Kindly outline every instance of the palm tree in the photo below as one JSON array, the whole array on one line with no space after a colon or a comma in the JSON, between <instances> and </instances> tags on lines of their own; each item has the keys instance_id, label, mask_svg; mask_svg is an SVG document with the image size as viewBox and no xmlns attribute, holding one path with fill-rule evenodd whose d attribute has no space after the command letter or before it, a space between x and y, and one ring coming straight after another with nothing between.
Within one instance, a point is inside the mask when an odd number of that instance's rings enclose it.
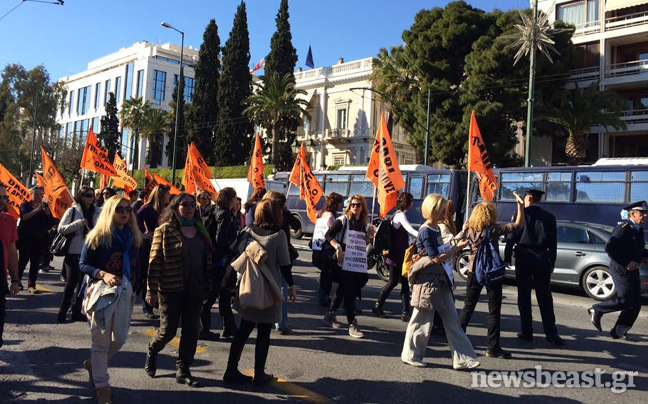
<instances>
[{"instance_id":1,"label":"palm tree","mask_svg":"<svg viewBox=\"0 0 648 404\"><path fill-rule=\"evenodd\" d=\"M122 108L120 112L121 122L122 127L127 128L133 132L132 138L134 144L132 148L132 158L133 170L138 166L137 162L138 156L138 142L140 133L144 119L145 114L151 109L151 105L149 101L144 101L142 97L136 97L125 100L122 104Z\"/></svg>"},{"instance_id":2,"label":"palm tree","mask_svg":"<svg viewBox=\"0 0 648 404\"><path fill-rule=\"evenodd\" d=\"M624 121L620 119L619 114L622 110L624 101L617 93L609 90L599 91L600 80L584 88L579 88L577 84L575 89L571 93L569 97L564 97L560 100L559 105L546 108L539 111L544 119L561 127L567 132L568 136L565 152L570 163L574 165L582 164L586 156L588 131L591 126L600 125L604 126L607 130L609 126L617 130L626 130L627 126Z\"/></svg>"},{"instance_id":3,"label":"palm tree","mask_svg":"<svg viewBox=\"0 0 648 404\"><path fill-rule=\"evenodd\" d=\"M147 157L148 163L151 168L156 168L161 162L163 141L170 128L168 117L166 112L160 109L150 109L145 112L140 130L140 135L148 140L148 153Z\"/></svg>"},{"instance_id":4,"label":"palm tree","mask_svg":"<svg viewBox=\"0 0 648 404\"><path fill-rule=\"evenodd\" d=\"M285 138L286 123L297 121L303 124L303 116L310 117L305 108L309 105L307 100L295 98L298 94L307 95L307 91L295 88L294 79L290 73L282 77L275 74L270 76L260 76L261 84L255 84L256 90L255 94L247 98L242 103L248 107L242 112L256 123L266 127L270 127L272 131L272 155L271 162L276 165L278 161L278 146L280 138Z\"/></svg>"}]
</instances>

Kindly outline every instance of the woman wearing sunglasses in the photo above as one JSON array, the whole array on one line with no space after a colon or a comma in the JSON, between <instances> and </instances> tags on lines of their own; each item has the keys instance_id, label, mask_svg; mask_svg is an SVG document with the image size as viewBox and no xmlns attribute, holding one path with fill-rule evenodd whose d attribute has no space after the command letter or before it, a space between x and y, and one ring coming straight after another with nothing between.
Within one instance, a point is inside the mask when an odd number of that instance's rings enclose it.
<instances>
[{"instance_id":1,"label":"woman wearing sunglasses","mask_svg":"<svg viewBox=\"0 0 648 404\"><path fill-rule=\"evenodd\" d=\"M78 296L82 278L79 266L79 261L83 246L85 237L94 226L99 216L101 209L95 206L95 192L91 187L83 186L79 190L75 198L75 202L72 207L66 210L58 226L58 233L70 237L68 250L65 255L64 264L66 275L65 277L66 281L61 304L57 319L57 323L65 323L68 311L72 302L72 296ZM81 314L81 302L77 298L72 308L72 321L86 321L86 317Z\"/></svg>"},{"instance_id":2,"label":"woman wearing sunglasses","mask_svg":"<svg viewBox=\"0 0 648 404\"><path fill-rule=\"evenodd\" d=\"M111 403L108 369L108 361L123 345L127 339L134 301L132 282L137 278L139 269L138 250L142 240L129 200L120 196L113 196L106 201L94 227L88 234L80 257L80 270L91 279L91 285L87 288L84 306L89 319L91 335L91 359L84 361L83 366L89 373L91 383L96 388L98 401L100 404Z\"/></svg>"},{"instance_id":3,"label":"woman wearing sunglasses","mask_svg":"<svg viewBox=\"0 0 648 404\"><path fill-rule=\"evenodd\" d=\"M150 342L146 359L145 370L150 377L154 377L157 369L157 354L175 337L177 329L181 322L182 331L176 368L176 379L178 383L186 384L192 387L200 387L199 381L191 375L189 368L193 361L200 330L200 318L203 302L209 292L208 283L208 271L211 266L211 255L214 250L208 233L196 211L196 200L191 194L182 193L173 199L160 218L160 225L155 232L151 252L146 300L151 305L159 302L160 314L160 326Z\"/></svg>"},{"instance_id":4,"label":"woman wearing sunglasses","mask_svg":"<svg viewBox=\"0 0 648 404\"><path fill-rule=\"evenodd\" d=\"M359 195L350 197L350 202L345 209L342 216L338 218L326 233L325 238L335 250L338 264L341 268L340 282L335 297L331 303L329 311L324 318L325 322L335 328L341 328L340 323L336 319L335 312L343 300L349 327L348 333L353 338L363 338L364 334L359 330L355 316L355 299L360 296L361 289L368 282L366 245L367 241L374 236L375 228L367 222L368 213L365 198Z\"/></svg>"},{"instance_id":5,"label":"woman wearing sunglasses","mask_svg":"<svg viewBox=\"0 0 648 404\"><path fill-rule=\"evenodd\" d=\"M212 196L208 191L202 190L196 193L196 198L197 204L196 209L203 222L207 219L214 209L214 205L212 203Z\"/></svg>"}]
</instances>

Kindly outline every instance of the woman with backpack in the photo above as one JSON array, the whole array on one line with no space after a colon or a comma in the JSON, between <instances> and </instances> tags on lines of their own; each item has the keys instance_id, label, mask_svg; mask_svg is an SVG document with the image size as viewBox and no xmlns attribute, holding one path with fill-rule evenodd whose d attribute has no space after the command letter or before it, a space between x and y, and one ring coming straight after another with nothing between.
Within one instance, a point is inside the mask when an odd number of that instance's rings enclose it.
<instances>
[{"instance_id":1,"label":"woman with backpack","mask_svg":"<svg viewBox=\"0 0 648 404\"><path fill-rule=\"evenodd\" d=\"M336 219L336 214L343 202L343 198L340 194L333 192L326 197L323 210L316 222L311 242L312 256L312 264L320 270L319 286L317 294L321 306L329 307L331 302L330 296L334 280L335 263L332 256L335 250L326 242L325 235L327 231L331 228Z\"/></svg>"},{"instance_id":2,"label":"woman with backpack","mask_svg":"<svg viewBox=\"0 0 648 404\"><path fill-rule=\"evenodd\" d=\"M496 253L498 252L497 239L501 236L523 228L524 224L524 200L514 191L517 203L517 218L515 223L497 224L497 208L493 203L483 202L477 205L472 212L469 219L465 225L464 230L457 238L467 241L470 249L468 276L466 283L466 299L459 318L462 329L466 330L479 298L483 285L478 282L476 274L478 270L487 270L483 268L477 268L475 258L479 249L484 242L490 242ZM511 354L500 347L500 339L501 308L502 300L502 282L498 281L486 286L489 310L488 315L488 340L487 357L507 359L511 358Z\"/></svg>"},{"instance_id":3,"label":"woman with backpack","mask_svg":"<svg viewBox=\"0 0 648 404\"><path fill-rule=\"evenodd\" d=\"M401 293L402 311L401 320L408 323L410 319L410 293L407 278L402 276L402 269L405 252L409 245L409 238L412 237L415 241L419 233L411 226L406 215L407 210L411 209L413 205L413 197L410 193L402 192L398 197L396 207L397 210L391 221L392 229L391 235L392 243L388 256L389 262L389 279L382 289L372 311L376 315L383 318L387 317L382 308L386 300L390 293L399 282L401 283Z\"/></svg>"}]
</instances>

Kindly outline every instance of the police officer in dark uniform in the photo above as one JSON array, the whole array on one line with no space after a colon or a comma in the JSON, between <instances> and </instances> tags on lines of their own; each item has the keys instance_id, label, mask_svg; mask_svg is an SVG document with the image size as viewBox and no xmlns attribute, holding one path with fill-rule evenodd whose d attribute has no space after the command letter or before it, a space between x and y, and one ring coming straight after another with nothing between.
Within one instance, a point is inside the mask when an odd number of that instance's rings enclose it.
<instances>
[{"instance_id":1,"label":"police officer in dark uniform","mask_svg":"<svg viewBox=\"0 0 648 404\"><path fill-rule=\"evenodd\" d=\"M518 290L518 305L521 322L521 330L518 334L518 338L529 341L533 340L531 297L531 288L535 287L537 301L540 309L544 331L548 341L560 346L565 342L559 335L556 327L552 295L550 289L550 279L553 272L556 258L557 242L556 220L554 216L538 206L544 192L540 190L532 189L525 192L524 228L508 235L505 261L510 262L511 253L514 246L515 256L515 273Z\"/></svg>"},{"instance_id":2,"label":"police officer in dark uniform","mask_svg":"<svg viewBox=\"0 0 648 404\"><path fill-rule=\"evenodd\" d=\"M610 270L617 294L615 298L595 305L588 310L592 322L598 331L602 331L601 324L601 318L603 314L619 311L621 312L615 325L610 332L612 338L634 341L627 333L638 317L641 307L641 286L639 267L643 257L648 256L645 249L644 232L642 227L648 214L648 206L645 200L628 205L624 208L628 213L628 219L620 223L614 230L606 246L605 250L611 259Z\"/></svg>"}]
</instances>

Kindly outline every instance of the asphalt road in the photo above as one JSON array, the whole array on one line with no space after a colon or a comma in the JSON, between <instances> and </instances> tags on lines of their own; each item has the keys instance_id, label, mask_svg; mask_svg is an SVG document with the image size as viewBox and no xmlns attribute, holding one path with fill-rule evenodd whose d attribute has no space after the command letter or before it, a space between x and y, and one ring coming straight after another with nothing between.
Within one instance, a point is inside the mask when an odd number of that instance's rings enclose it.
<instances>
[{"instance_id":1,"label":"asphalt road","mask_svg":"<svg viewBox=\"0 0 648 404\"><path fill-rule=\"evenodd\" d=\"M300 249L300 258L294 268L299 302L289 305L289 325L296 332L288 337L273 333L266 371L281 379L264 387L231 387L222 383L230 343L226 341L200 342L192 372L206 387L194 389L175 383L174 365L178 341L168 346L160 355L157 378L151 379L144 373L143 368L148 341L159 321L145 319L138 305L135 309L128 342L109 364L114 403L255 403L259 402L422 403L433 402L474 403L478 402L577 403L633 403L646 402L648 386L648 337L648 311L644 307L631 333L641 341L633 343L615 340L593 328L586 313L593 301L569 289L554 291L554 302L559 331L568 343L563 347L555 347L544 340L538 309L534 308L535 341L527 342L515 338L519 323L516 302L516 288L512 285L505 285L502 315L502 346L513 353L513 359L506 360L486 358L486 297L484 292L468 333L482 364L478 371L534 371L539 364L545 371L604 371L602 382L612 382L611 373L615 371L638 371L634 379L635 386L622 393L613 393L610 388L524 387L471 387L473 374L453 370L448 346L443 336L432 335L425 360L429 367L422 369L402 364L400 357L406 324L400 321L400 297L396 289L384 307L390 318L378 319L369 312L383 283L373 273L363 292L366 297L360 304L365 312L357 318L366 337L359 341L347 336L346 329L334 330L321 321L325 311L316 301L317 270L310 265L310 252ZM9 300L4 348L0 348L0 402L22 402L39 401L68 403L93 402L94 395L81 364L89 355L90 338L87 323L55 324L63 286L56 273L38 275L41 287L52 291L33 296L24 292ZM240 370L252 372L254 350L252 337L242 356ZM459 283L456 293L458 307L463 306L464 284ZM617 315L610 315L603 318L604 331L614 324ZM220 324L215 307L214 322ZM53 265L60 268L60 259ZM341 310L338 317L344 321Z\"/></svg>"}]
</instances>

